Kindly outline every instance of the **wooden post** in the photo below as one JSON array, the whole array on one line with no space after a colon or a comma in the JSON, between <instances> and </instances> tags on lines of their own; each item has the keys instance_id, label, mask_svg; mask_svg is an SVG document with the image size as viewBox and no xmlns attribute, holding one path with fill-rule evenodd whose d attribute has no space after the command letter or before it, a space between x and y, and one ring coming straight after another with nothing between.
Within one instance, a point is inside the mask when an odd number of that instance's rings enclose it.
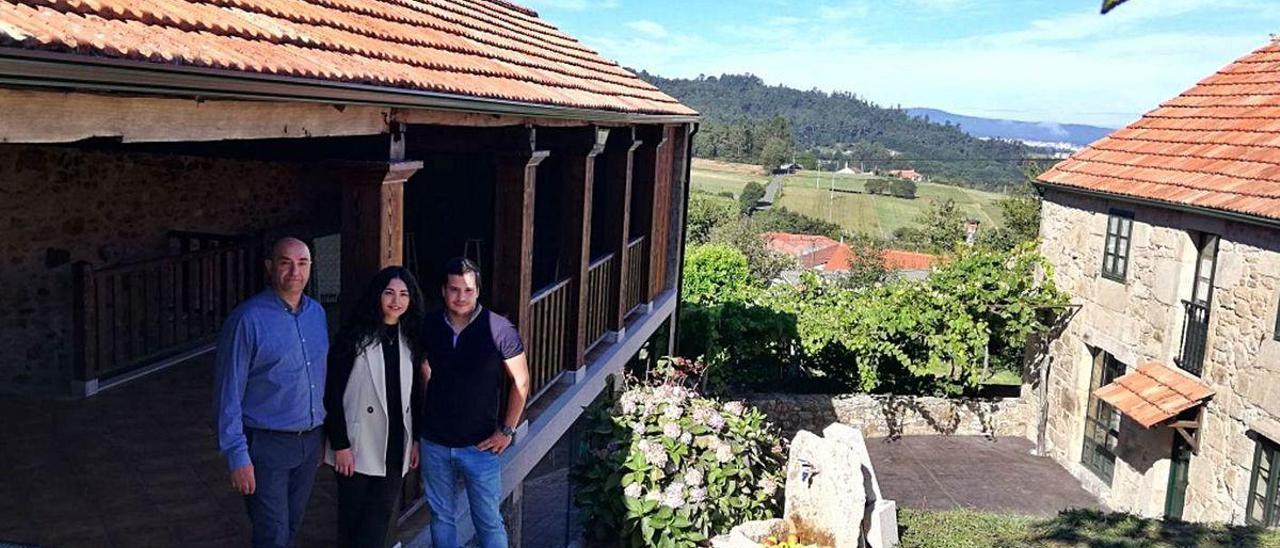
<instances>
[{"instance_id":1,"label":"wooden post","mask_svg":"<svg viewBox=\"0 0 1280 548\"><path fill-rule=\"evenodd\" d=\"M550 153L536 150L536 130L524 127L525 138L513 149L500 151L495 158L494 254L492 293L490 301L495 311L505 316L516 325L523 340L530 341L530 304L532 288L532 262L536 176L536 168Z\"/></svg>"},{"instance_id":2,"label":"wooden post","mask_svg":"<svg viewBox=\"0 0 1280 548\"><path fill-rule=\"evenodd\" d=\"M646 153L642 158L644 165L637 165L638 175L642 173L647 184L640 197L645 203L647 227L643 227L648 239L645 292L644 302L652 302L662 292L665 280L667 234L669 230L671 175L670 167L672 162L671 145L672 128L667 126L657 126L647 133L653 137L643 137L647 144L651 139L654 143L650 153ZM647 146L643 149L651 149Z\"/></svg>"},{"instance_id":3,"label":"wooden post","mask_svg":"<svg viewBox=\"0 0 1280 548\"><path fill-rule=\"evenodd\" d=\"M595 158L605 149L610 129L589 127L581 129L563 130L551 133L556 138L540 140L540 145L548 148L561 161L563 182L561 190L563 219L561 227L559 264L562 271L571 276L568 288L568 303L565 319L564 353L567 362L561 365L570 370L577 370L585 364L588 301L587 280L591 256L592 205L595 182Z\"/></svg>"},{"instance_id":4,"label":"wooden post","mask_svg":"<svg viewBox=\"0 0 1280 548\"><path fill-rule=\"evenodd\" d=\"M402 264L403 237L404 183L424 165L419 161L393 161L395 162L335 163L328 166L338 172L337 176L342 183L343 203L341 235L342 241L341 302L354 304L371 278L383 267Z\"/></svg>"},{"instance_id":5,"label":"wooden post","mask_svg":"<svg viewBox=\"0 0 1280 548\"><path fill-rule=\"evenodd\" d=\"M73 264L72 268L73 278L73 294L75 298L73 313L73 348L77 381L85 382L98 378L98 356L96 340L97 330L96 298L92 275L92 268L89 263L81 261Z\"/></svg>"},{"instance_id":6,"label":"wooden post","mask_svg":"<svg viewBox=\"0 0 1280 548\"><path fill-rule=\"evenodd\" d=\"M610 242L609 248L615 255L612 268L609 274L614 292L609 297L609 312L607 320L607 330L622 334L625 324L625 301L627 262L627 244L629 239L632 168L635 151L643 143L636 138L635 127L616 128L610 132L606 149L606 180L607 190L603 187L598 190L608 192L604 216L611 221L604 237Z\"/></svg>"}]
</instances>

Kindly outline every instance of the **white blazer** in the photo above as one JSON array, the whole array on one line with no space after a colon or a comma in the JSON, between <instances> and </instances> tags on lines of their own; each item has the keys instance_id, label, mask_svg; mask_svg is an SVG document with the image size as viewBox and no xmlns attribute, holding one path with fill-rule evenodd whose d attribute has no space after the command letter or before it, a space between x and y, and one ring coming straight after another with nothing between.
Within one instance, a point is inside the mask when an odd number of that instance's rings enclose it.
<instances>
[{"instance_id":1,"label":"white blazer","mask_svg":"<svg viewBox=\"0 0 1280 548\"><path fill-rule=\"evenodd\" d=\"M402 409L387 410L385 364L380 340L376 338L356 356L342 401L345 414L347 432L355 458L355 471L364 475L385 477L389 411L403 414L405 448L402 476L408 473L410 455L413 438L411 399L414 370L408 346L402 334L398 337L400 364L400 388ZM334 462L334 450L326 444L324 462L332 466Z\"/></svg>"}]
</instances>

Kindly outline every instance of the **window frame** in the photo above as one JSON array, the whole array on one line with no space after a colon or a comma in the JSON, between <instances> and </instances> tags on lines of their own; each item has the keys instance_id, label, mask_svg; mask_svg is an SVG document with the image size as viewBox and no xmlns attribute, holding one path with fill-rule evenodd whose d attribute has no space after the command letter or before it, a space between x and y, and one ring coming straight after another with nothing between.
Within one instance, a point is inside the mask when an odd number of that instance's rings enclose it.
<instances>
[{"instance_id":1,"label":"window frame","mask_svg":"<svg viewBox=\"0 0 1280 548\"><path fill-rule=\"evenodd\" d=\"M1277 457L1280 457L1280 444L1258 435L1255 439L1255 454L1250 473L1249 487L1247 493L1245 520L1247 524L1270 528L1280 526L1280 476L1275 468ZM1260 465L1264 452L1268 454L1269 467L1267 472L1269 476L1264 479L1267 483L1262 501L1263 507L1261 520L1254 518L1254 512L1257 499L1255 495L1260 475Z\"/></svg>"},{"instance_id":2,"label":"window frame","mask_svg":"<svg viewBox=\"0 0 1280 548\"><path fill-rule=\"evenodd\" d=\"M1104 242L1103 257L1100 272L1102 277L1123 283L1125 282L1130 261L1130 247L1132 236L1134 212L1111 208L1108 213Z\"/></svg>"},{"instance_id":3,"label":"window frame","mask_svg":"<svg viewBox=\"0 0 1280 548\"><path fill-rule=\"evenodd\" d=\"M1277 309L1275 317L1275 324L1273 332L1273 339L1280 342L1280 295L1277 298Z\"/></svg>"},{"instance_id":4,"label":"window frame","mask_svg":"<svg viewBox=\"0 0 1280 548\"><path fill-rule=\"evenodd\" d=\"M1110 487L1114 479L1115 451L1120 443L1119 429L1120 423L1120 413L1112 406L1094 395L1094 391L1111 382L1126 372L1127 366L1108 352L1100 349L1094 349L1090 378L1080 463Z\"/></svg>"}]
</instances>

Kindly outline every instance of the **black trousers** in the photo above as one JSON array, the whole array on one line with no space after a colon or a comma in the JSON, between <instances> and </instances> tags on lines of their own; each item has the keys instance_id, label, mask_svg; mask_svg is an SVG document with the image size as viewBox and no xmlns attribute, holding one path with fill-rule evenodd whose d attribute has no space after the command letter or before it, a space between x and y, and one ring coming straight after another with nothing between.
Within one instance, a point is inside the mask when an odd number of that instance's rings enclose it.
<instances>
[{"instance_id":1,"label":"black trousers","mask_svg":"<svg viewBox=\"0 0 1280 548\"><path fill-rule=\"evenodd\" d=\"M404 477L400 474L401 466L388 469L389 475L385 477L373 476L356 473L349 477L336 473L338 501L338 547L381 548L387 547L388 533L397 515L397 503L400 497Z\"/></svg>"}]
</instances>

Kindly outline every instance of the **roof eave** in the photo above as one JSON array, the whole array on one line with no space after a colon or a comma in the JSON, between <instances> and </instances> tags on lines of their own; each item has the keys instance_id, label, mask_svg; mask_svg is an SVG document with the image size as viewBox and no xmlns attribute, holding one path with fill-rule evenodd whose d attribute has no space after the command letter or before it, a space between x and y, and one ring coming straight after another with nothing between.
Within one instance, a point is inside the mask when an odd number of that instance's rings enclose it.
<instances>
[{"instance_id":1,"label":"roof eave","mask_svg":"<svg viewBox=\"0 0 1280 548\"><path fill-rule=\"evenodd\" d=\"M699 120L699 115L646 114L555 106L414 90L178 65L162 65L144 62L0 47L0 84L46 88L133 93L152 95L308 102L520 116L553 119L624 123L691 123Z\"/></svg>"},{"instance_id":2,"label":"roof eave","mask_svg":"<svg viewBox=\"0 0 1280 548\"><path fill-rule=\"evenodd\" d=\"M1142 205L1167 209L1218 218L1229 221L1240 222L1276 229L1280 229L1280 219L1265 217L1256 215L1159 200L1123 194L1102 191L1044 181L1040 179L1035 179L1032 184L1039 189L1051 188L1054 190Z\"/></svg>"}]
</instances>

